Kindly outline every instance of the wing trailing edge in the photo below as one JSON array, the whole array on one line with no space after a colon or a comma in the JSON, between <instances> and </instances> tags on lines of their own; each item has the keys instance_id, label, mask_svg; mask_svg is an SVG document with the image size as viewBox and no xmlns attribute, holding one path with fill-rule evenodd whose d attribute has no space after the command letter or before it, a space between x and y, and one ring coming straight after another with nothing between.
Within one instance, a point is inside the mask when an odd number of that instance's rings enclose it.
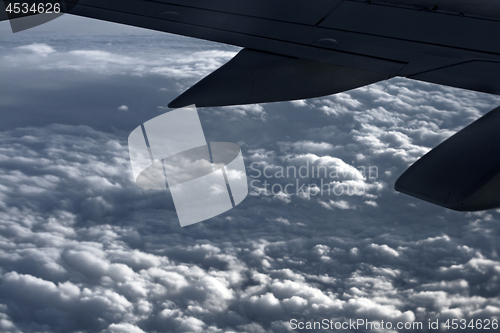
<instances>
[{"instance_id":1,"label":"wing trailing edge","mask_svg":"<svg viewBox=\"0 0 500 333\"><path fill-rule=\"evenodd\" d=\"M310 60L302 59L247 49L243 49L230 61L200 81L169 104L170 108L178 108L188 105L194 104L199 107L220 106L248 104L283 101L317 97L333 94L363 86L389 78L387 74L376 73Z\"/></svg>"},{"instance_id":2,"label":"wing trailing edge","mask_svg":"<svg viewBox=\"0 0 500 333\"><path fill-rule=\"evenodd\" d=\"M454 135L439 145L413 164L408 170L404 172L396 182L395 190L450 209L461 211L476 211L496 208L500 207L500 131L500 107L498 107Z\"/></svg>"}]
</instances>

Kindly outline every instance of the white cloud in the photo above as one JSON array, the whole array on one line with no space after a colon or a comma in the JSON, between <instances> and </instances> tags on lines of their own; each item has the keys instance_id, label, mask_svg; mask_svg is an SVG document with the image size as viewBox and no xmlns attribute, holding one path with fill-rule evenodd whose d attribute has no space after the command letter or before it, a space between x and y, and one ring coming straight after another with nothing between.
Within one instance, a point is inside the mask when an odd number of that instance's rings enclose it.
<instances>
[{"instance_id":1,"label":"white cloud","mask_svg":"<svg viewBox=\"0 0 500 333\"><path fill-rule=\"evenodd\" d=\"M56 52L56 50L50 46L46 44L34 43L34 44L17 47L16 49L20 50L24 50L32 52L43 57L45 57L51 54Z\"/></svg>"},{"instance_id":2,"label":"white cloud","mask_svg":"<svg viewBox=\"0 0 500 333\"><path fill-rule=\"evenodd\" d=\"M263 106L259 104L250 104L246 105L227 106L218 108L214 110L211 110L208 112L225 117L229 117L230 120L237 120L243 117L247 117L262 120L260 121L265 121L267 116Z\"/></svg>"},{"instance_id":3,"label":"white cloud","mask_svg":"<svg viewBox=\"0 0 500 333\"><path fill-rule=\"evenodd\" d=\"M103 333L144 333L145 331L134 325L127 323L123 323L125 324L112 324L105 330L101 332Z\"/></svg>"},{"instance_id":4,"label":"white cloud","mask_svg":"<svg viewBox=\"0 0 500 333\"><path fill-rule=\"evenodd\" d=\"M335 208L340 209L351 209L354 207L351 207L347 201L343 200L337 201L329 200L329 202L318 200L319 204L323 207L327 209L332 210Z\"/></svg>"},{"instance_id":5,"label":"white cloud","mask_svg":"<svg viewBox=\"0 0 500 333\"><path fill-rule=\"evenodd\" d=\"M160 57L148 55L143 53L127 55L111 51L88 49L71 50L67 51L42 43L34 43L14 48L14 52L0 56L3 63L11 69L37 71L69 71L82 72L103 75L120 75L125 74L138 76L151 75L158 75L171 78L182 79L189 79L192 85L193 80L197 80L213 71L236 55L237 51L197 51L184 54L175 53L168 57Z\"/></svg>"},{"instance_id":6,"label":"white cloud","mask_svg":"<svg viewBox=\"0 0 500 333\"><path fill-rule=\"evenodd\" d=\"M293 100L295 101L290 101L291 104L295 107L304 107L309 105L307 103L306 100Z\"/></svg>"},{"instance_id":7,"label":"white cloud","mask_svg":"<svg viewBox=\"0 0 500 333\"><path fill-rule=\"evenodd\" d=\"M332 144L325 142L316 142L308 140L303 140L296 142L277 142L282 151L294 150L295 152L302 153L313 153L317 154L326 153L332 151L334 147Z\"/></svg>"}]
</instances>

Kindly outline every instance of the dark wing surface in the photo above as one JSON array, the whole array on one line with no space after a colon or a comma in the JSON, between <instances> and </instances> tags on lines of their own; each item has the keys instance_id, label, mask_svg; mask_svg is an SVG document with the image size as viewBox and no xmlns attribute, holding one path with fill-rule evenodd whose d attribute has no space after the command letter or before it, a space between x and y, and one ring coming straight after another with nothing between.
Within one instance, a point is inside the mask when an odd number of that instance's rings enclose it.
<instances>
[{"instance_id":1,"label":"dark wing surface","mask_svg":"<svg viewBox=\"0 0 500 333\"><path fill-rule=\"evenodd\" d=\"M342 84L351 75L356 78L356 85L361 86L391 77L398 76L490 93L500 94L500 84L495 74L500 68L500 4L492 0L386 0L382 2L349 0L245 0L64 0L65 5L71 14L235 45L251 50L240 55L228 66L219 70L209 82L189 91L188 95L178 99L173 105L179 105L182 101L204 105L223 105L267 102L314 97L355 88L351 82ZM238 75L230 75L229 71L245 73L244 78L254 77L254 82L272 82L276 85L282 84L284 88L247 96ZM263 71L258 67L263 61L278 66L276 71ZM204 102L211 89L216 93L227 92L217 100ZM321 68L337 79L325 79L325 75L317 75ZM308 83L309 90L302 94L304 83ZM298 59L307 60L307 66Z\"/></svg>"},{"instance_id":2,"label":"dark wing surface","mask_svg":"<svg viewBox=\"0 0 500 333\"><path fill-rule=\"evenodd\" d=\"M201 1L197 0L66 0L77 5L69 12L78 15L235 45L251 50L217 72L210 82L189 91L188 96L177 99L175 105L181 102L211 105L223 105L278 101L319 96L355 88L351 83L342 84L348 76L356 77L356 84L360 86L394 76L402 76L419 80L496 94L500 94L500 82L496 74L500 67L500 4L491 0L435 0L430 3L423 0L389 0L385 2L336 0L252 0L248 1L220 0ZM255 78L254 82L272 82L276 85L283 85L282 92L278 89L250 96L242 92L240 77L226 72L243 72ZM218 100L207 104L197 100L197 94L212 94L210 89L219 94L225 90ZM265 58L276 64L277 71L264 71L258 67ZM297 69L302 66L289 58L307 60L311 71ZM337 80L316 76L321 67ZM301 93L305 82L313 82L307 92ZM338 66L335 72L330 65Z\"/></svg>"}]
</instances>

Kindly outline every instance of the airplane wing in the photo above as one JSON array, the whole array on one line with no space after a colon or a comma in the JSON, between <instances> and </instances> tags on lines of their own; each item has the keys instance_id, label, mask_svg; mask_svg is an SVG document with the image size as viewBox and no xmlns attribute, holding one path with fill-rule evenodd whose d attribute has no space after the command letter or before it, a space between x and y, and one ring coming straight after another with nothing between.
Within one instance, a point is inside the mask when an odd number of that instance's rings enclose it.
<instances>
[{"instance_id":1,"label":"airplane wing","mask_svg":"<svg viewBox=\"0 0 500 333\"><path fill-rule=\"evenodd\" d=\"M344 91L396 76L500 95L500 1L492 0L317 0L311 1L297 0L66 0L63 7L71 14L187 36L244 47L233 59L189 89L171 103L171 108L194 104L198 106L218 106L280 101L316 97ZM500 200L486 199L494 193L500 193L500 166L496 159L482 158L484 154L499 154L492 142L500 142L500 135L494 130L500 123L500 117L490 115L487 122L482 121L444 143L413 165L396 183L397 190L452 209L471 210L500 207ZM482 168L475 168L475 178L466 181L467 171L481 162ZM453 173L447 172L453 160L465 166ZM464 140L472 142L465 154L460 154Z\"/></svg>"},{"instance_id":2,"label":"airplane wing","mask_svg":"<svg viewBox=\"0 0 500 333\"><path fill-rule=\"evenodd\" d=\"M492 0L388 0L379 2L351 0L257 0L245 1L223 0L65 0L71 14L235 45L248 49L175 101L172 106L195 104L202 106L216 106L279 101L322 96L351 89L395 76L399 76L446 85L496 94L500 94L500 82L495 75L500 68L500 3ZM267 82L275 89L262 89L257 93L252 88ZM274 71L262 70L273 66ZM208 99L208 95L219 96Z\"/></svg>"},{"instance_id":3,"label":"airplane wing","mask_svg":"<svg viewBox=\"0 0 500 333\"><path fill-rule=\"evenodd\" d=\"M500 124L500 107L498 107L443 142L417 161L407 170L401 176L396 182L395 188L399 191L447 208L460 211L477 211L496 208L500 206L500 137L498 129Z\"/></svg>"}]
</instances>

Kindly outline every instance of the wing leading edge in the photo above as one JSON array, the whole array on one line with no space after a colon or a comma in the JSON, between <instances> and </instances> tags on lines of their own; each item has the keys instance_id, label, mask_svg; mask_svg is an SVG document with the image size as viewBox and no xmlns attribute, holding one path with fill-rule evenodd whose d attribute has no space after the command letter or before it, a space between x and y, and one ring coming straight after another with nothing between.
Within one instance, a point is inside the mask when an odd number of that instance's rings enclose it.
<instances>
[{"instance_id":1,"label":"wing leading edge","mask_svg":"<svg viewBox=\"0 0 500 333\"><path fill-rule=\"evenodd\" d=\"M285 56L246 49L242 49L233 59L217 70L203 79L169 104L169 107L178 108L188 105L195 104L200 107L213 106L234 105L292 100L316 97L332 94L352 89L386 79L387 75L350 68L311 60L293 58Z\"/></svg>"}]
</instances>

